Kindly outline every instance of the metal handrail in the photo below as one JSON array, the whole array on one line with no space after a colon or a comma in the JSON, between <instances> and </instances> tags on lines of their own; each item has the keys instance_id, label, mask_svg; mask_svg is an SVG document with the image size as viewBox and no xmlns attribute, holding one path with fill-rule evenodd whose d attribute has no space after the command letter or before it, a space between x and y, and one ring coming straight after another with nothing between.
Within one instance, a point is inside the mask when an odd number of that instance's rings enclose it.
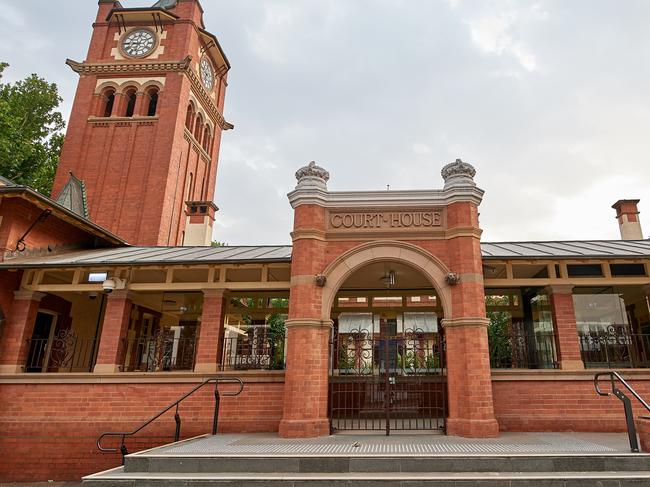
<instances>
[{"instance_id":1,"label":"metal handrail","mask_svg":"<svg viewBox=\"0 0 650 487\"><path fill-rule=\"evenodd\" d=\"M112 453L121 452L123 461L128 452L125 443L125 438L136 434L167 412L176 407L174 418L176 424L175 435L175 442L179 441L180 437L181 421L178 408L180 403L208 384L215 383L215 388L214 392L215 402L212 430L214 436L217 432L218 419L221 396L228 397L238 396L244 390L244 383L240 378L234 377L214 377L205 380L172 404L162 410L138 427L132 431L112 432L105 432L101 434L97 440L96 444L101 453ZM102 440L106 437L120 437L121 439L119 448L106 448L101 445ZM239 383L239 391L220 393L218 389L219 383L229 383Z\"/></svg>"},{"instance_id":2,"label":"metal handrail","mask_svg":"<svg viewBox=\"0 0 650 487\"><path fill-rule=\"evenodd\" d=\"M632 452L639 452L639 449L632 407L630 399L616 385L616 381L620 382L627 390L646 410L650 412L650 406L623 378L618 372L614 371L595 373L594 382L595 389L598 395L608 397L613 395L623 402L628 432L630 447ZM603 392L599 386L599 381L601 376L609 376L611 383L612 392Z\"/></svg>"}]
</instances>

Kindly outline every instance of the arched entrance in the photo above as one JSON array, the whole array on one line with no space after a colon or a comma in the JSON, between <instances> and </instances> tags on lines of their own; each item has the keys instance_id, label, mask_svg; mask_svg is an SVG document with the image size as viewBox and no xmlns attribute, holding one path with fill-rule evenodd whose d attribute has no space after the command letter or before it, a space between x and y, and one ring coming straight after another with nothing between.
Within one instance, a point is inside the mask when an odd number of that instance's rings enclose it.
<instances>
[{"instance_id":1,"label":"arched entrance","mask_svg":"<svg viewBox=\"0 0 650 487\"><path fill-rule=\"evenodd\" d=\"M427 363L443 378L448 377L446 431L451 434L472 437L487 437L498 435L498 424L494 416L489 361L478 215L478 209L483 193L473 182L474 168L458 160L443 168L444 187L440 190L407 191L332 192L327 190L328 172L312 163L296 172L297 186L288 196L294 211L294 219L289 316L287 322L287 366L285 377L283 417L279 426L280 435L286 437L307 437L328 434L331 423L327 404L337 404L331 397L330 376L348 376L340 370L371 367L373 372L364 375L385 379L375 402L397 406L403 391L393 388L400 380L427 370ZM328 344L332 342L332 308L341 290L357 290L357 286L380 291L384 281L358 282L377 265L390 276L390 269L383 269L384 263L395 263L411 270L413 279L424 277L428 283L418 297L435 296L436 306L429 312L443 311L434 318L424 318L426 330L404 333L406 306L380 314L369 308L364 330L372 328L372 337L354 331L353 318L343 320L347 344L342 352L331 352ZM441 337L440 325L444 326L444 346L448 352L443 358L441 344L424 347L421 343ZM354 355L365 347L373 357L365 359ZM389 432L393 415L384 416L383 428ZM358 392L350 409L359 417ZM367 416L379 415L376 409L368 408ZM410 413L423 407L410 405ZM384 343L375 344L375 336Z\"/></svg>"},{"instance_id":2,"label":"arched entrance","mask_svg":"<svg viewBox=\"0 0 650 487\"><path fill-rule=\"evenodd\" d=\"M355 431L379 431L387 434L402 431L444 432L446 415L446 383L443 330L441 324L448 302L446 289L435 282L435 276L444 276L444 266L418 248L401 242L377 242L362 246L343 256L330 266L328 278L335 281L324 293L324 305L328 304L333 327L330 349L329 392L328 411L332 432Z\"/></svg>"}]
</instances>

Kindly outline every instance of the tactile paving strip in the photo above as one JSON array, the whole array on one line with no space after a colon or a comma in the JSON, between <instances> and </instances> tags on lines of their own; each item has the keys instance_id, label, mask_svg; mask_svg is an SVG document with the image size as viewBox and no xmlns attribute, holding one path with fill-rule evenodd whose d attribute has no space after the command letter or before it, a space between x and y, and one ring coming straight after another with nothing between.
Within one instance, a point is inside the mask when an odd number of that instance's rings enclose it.
<instances>
[{"instance_id":1,"label":"tactile paving strip","mask_svg":"<svg viewBox=\"0 0 650 487\"><path fill-rule=\"evenodd\" d=\"M399 440L387 440L376 437L330 437L313 440L286 440L275 437L245 437L234 435L208 437L160 448L150 453L157 455L205 455L218 454L285 455L396 455L421 454L425 455L484 454L581 454L614 453L620 450L600 444L561 434L547 434L528 438L511 438L515 441L501 440L492 440L476 441L440 436L425 440L420 437L403 437Z\"/></svg>"}]
</instances>

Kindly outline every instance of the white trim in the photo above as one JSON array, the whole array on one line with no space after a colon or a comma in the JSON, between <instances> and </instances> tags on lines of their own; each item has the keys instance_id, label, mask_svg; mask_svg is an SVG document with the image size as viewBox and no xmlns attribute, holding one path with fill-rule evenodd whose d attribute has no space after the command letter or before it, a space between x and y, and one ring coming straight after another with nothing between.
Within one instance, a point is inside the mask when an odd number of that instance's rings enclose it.
<instances>
[{"instance_id":1,"label":"white trim","mask_svg":"<svg viewBox=\"0 0 650 487\"><path fill-rule=\"evenodd\" d=\"M323 189L314 187L308 188L297 188L287 195L292 208L305 204L313 204L329 208L400 207L439 207L448 205L455 202L471 202L477 205L481 203L484 191L474 186L467 186L438 190L396 190L372 191L331 192Z\"/></svg>"}]
</instances>

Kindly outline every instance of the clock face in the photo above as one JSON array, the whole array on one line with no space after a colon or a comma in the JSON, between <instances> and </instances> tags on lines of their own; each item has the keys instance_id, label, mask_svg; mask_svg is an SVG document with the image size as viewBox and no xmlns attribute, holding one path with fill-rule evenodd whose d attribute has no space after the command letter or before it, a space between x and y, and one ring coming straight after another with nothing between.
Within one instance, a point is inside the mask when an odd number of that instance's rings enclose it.
<instances>
[{"instance_id":1,"label":"clock face","mask_svg":"<svg viewBox=\"0 0 650 487\"><path fill-rule=\"evenodd\" d=\"M212 90L214 83L214 75L211 63L208 59L204 57L201 61L200 66L200 71L201 79L203 84L208 90Z\"/></svg>"},{"instance_id":2,"label":"clock face","mask_svg":"<svg viewBox=\"0 0 650 487\"><path fill-rule=\"evenodd\" d=\"M122 46L124 52L131 57L142 57L146 56L152 52L156 45L156 38L154 33L146 29L138 29L131 32L123 39Z\"/></svg>"}]
</instances>

